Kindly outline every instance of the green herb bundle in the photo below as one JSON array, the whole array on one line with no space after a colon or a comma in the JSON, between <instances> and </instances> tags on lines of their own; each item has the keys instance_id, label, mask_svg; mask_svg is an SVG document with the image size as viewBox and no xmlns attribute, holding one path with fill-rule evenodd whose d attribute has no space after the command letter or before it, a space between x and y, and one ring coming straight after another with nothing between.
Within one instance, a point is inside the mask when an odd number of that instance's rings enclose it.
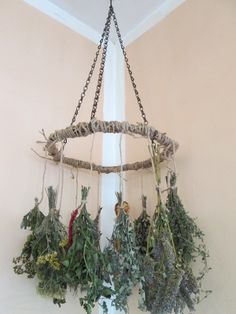
<instances>
[{"instance_id":1,"label":"green herb bundle","mask_svg":"<svg viewBox=\"0 0 236 314\"><path fill-rule=\"evenodd\" d=\"M139 256L140 262L140 280L139 285L140 283L139 294L139 307L140 309L145 311L146 309L145 299L144 286L145 279L143 275L144 273L144 260L147 253L147 241L150 225L150 217L147 213L147 197L143 195L142 196L142 211L140 215L134 222L135 238Z\"/></svg>"},{"instance_id":2,"label":"green herb bundle","mask_svg":"<svg viewBox=\"0 0 236 314\"><path fill-rule=\"evenodd\" d=\"M64 264L66 268L66 280L69 286L76 292L80 287L80 290L85 293L85 296L80 298L80 302L88 314L91 313L96 301L98 301L100 297L111 297L112 290L104 285L105 273L105 268L106 266L103 254L101 253L99 242L100 234L97 223L98 217L96 221L92 220L86 208L86 202L89 190L87 187L82 187L82 201L79 215L74 219L72 227L72 243L68 250ZM103 303L104 311L107 311L105 303Z\"/></svg>"},{"instance_id":3,"label":"green herb bundle","mask_svg":"<svg viewBox=\"0 0 236 314\"><path fill-rule=\"evenodd\" d=\"M96 218L95 216L94 222L97 232L97 238L96 236L97 242L97 246L100 247L100 238L101 234L100 229L99 223L100 225L100 216L102 209L102 207L99 207L97 213Z\"/></svg>"},{"instance_id":4,"label":"green herb bundle","mask_svg":"<svg viewBox=\"0 0 236 314\"><path fill-rule=\"evenodd\" d=\"M39 203L37 198L35 198L35 204L34 208L29 211L23 218L21 225L21 228L28 229L32 232L28 236L21 253L21 255L13 259L14 266L13 269L16 274L26 274L28 278L33 278L36 273L36 266L37 252L33 249L35 241L36 241L35 230L41 223L44 218L44 214L40 211L39 207Z\"/></svg>"},{"instance_id":5,"label":"green herb bundle","mask_svg":"<svg viewBox=\"0 0 236 314\"><path fill-rule=\"evenodd\" d=\"M24 229L28 229L32 231L36 231L35 230L41 223L45 216L44 215L40 210L39 207L39 202L37 198L35 198L35 204L34 208L27 213L23 218L21 224L21 228Z\"/></svg>"},{"instance_id":6,"label":"green herb bundle","mask_svg":"<svg viewBox=\"0 0 236 314\"><path fill-rule=\"evenodd\" d=\"M171 313L174 307L176 297L178 294L183 273L177 260L175 249L170 229L166 210L159 197L159 201L154 214L151 224L147 241L147 254L144 260L143 268L144 276L144 281L142 285L145 293L145 301L146 309L153 314L162 314Z\"/></svg>"},{"instance_id":7,"label":"green herb bundle","mask_svg":"<svg viewBox=\"0 0 236 314\"><path fill-rule=\"evenodd\" d=\"M135 237L137 246L139 250L139 253L140 257L146 255L147 247L147 240L150 224L150 217L147 213L146 203L147 201L147 197L143 195L142 198L142 207L143 207L142 211L140 215L134 222Z\"/></svg>"},{"instance_id":8,"label":"green herb bundle","mask_svg":"<svg viewBox=\"0 0 236 314\"><path fill-rule=\"evenodd\" d=\"M138 283L140 278L140 268L138 256L138 250L136 245L134 229L129 219L128 215L125 211L122 204L121 197L122 199L121 193L117 193L118 201L120 207L118 213L112 235L108 246L105 250L104 253L109 264L109 270L114 285L115 295L112 301L112 305L114 305L117 310L123 310L126 314L128 311L128 296L130 296L132 292L134 285Z\"/></svg>"},{"instance_id":9,"label":"green herb bundle","mask_svg":"<svg viewBox=\"0 0 236 314\"><path fill-rule=\"evenodd\" d=\"M157 204L151 223L147 240L147 249L142 268L144 279L141 283L145 298L141 304L141 309L145 308L153 314L164 314L171 313L174 308L175 300L178 294L183 275L183 272L179 265L168 219L167 211L161 200L160 187L161 178L160 171L160 146L153 142L150 148L149 146L154 174L156 182L157 200Z\"/></svg>"},{"instance_id":10,"label":"green herb bundle","mask_svg":"<svg viewBox=\"0 0 236 314\"><path fill-rule=\"evenodd\" d=\"M201 287L201 282L204 276L209 269L207 265L207 259L208 255L204 241L204 234L198 227L193 219L186 212L177 192L176 183L176 175L173 171L167 179L169 190L166 205L169 211L168 216L178 257L182 267L185 271L181 284L175 307L175 313L182 313L186 305L193 312L195 305L200 301L201 293L202 291L205 298L210 291L203 291ZM192 265L199 257L203 264L203 268L197 277L193 275Z\"/></svg>"},{"instance_id":11,"label":"green herb bundle","mask_svg":"<svg viewBox=\"0 0 236 314\"><path fill-rule=\"evenodd\" d=\"M64 227L60 220L59 212L56 208L56 193L51 186L48 189L49 213L42 221L41 225L36 228L35 232L36 240L34 244L33 251L37 252L36 270L39 281L38 286L38 292L42 295L52 297L54 303L60 305L65 302L66 284L64 279L65 271L62 261L66 253L64 248L66 241L66 232Z\"/></svg>"}]
</instances>

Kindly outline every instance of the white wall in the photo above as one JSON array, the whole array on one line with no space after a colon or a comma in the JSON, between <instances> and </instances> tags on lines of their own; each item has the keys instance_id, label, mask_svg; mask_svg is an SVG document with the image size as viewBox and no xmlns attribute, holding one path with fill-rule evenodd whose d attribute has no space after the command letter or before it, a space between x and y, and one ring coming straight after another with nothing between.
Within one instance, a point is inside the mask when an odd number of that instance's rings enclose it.
<instances>
[{"instance_id":1,"label":"white wall","mask_svg":"<svg viewBox=\"0 0 236 314\"><path fill-rule=\"evenodd\" d=\"M235 289L235 283L236 273L235 269L236 207L235 179L236 175L236 128L235 124L236 110L236 96L235 92L236 70L236 0L188 0L158 25L149 31L128 47L128 52L143 102L149 123L176 140L180 143L180 147L176 155L176 159L179 176L179 191L186 208L193 217L198 217L198 223L206 235L206 243L210 251L210 265L213 269L206 278L205 287L213 290L213 294L206 300L199 305L196 314L232 314L236 312ZM140 212L140 204L139 199L141 188L136 189L137 174L129 176L127 195L134 217ZM145 158L147 154L145 145L128 138L126 150L129 161ZM141 121L137 106L127 77L127 90L126 107L127 119L134 121ZM149 197L151 207L153 211L155 197L151 174L146 174L144 181L144 188ZM134 310L138 301L132 299L133 305L130 313L138 313Z\"/></svg>"},{"instance_id":2,"label":"white wall","mask_svg":"<svg viewBox=\"0 0 236 314\"><path fill-rule=\"evenodd\" d=\"M35 196L40 197L44 162L29 149L33 147L42 154L41 146L34 143L42 138L38 131L44 128L47 134L59 128L65 127L69 124L96 49L94 44L63 26L21 1L17 0L0 0L0 127L1 133L0 176L1 203L0 236L2 240L0 259L0 314L52 313L58 313L59 309L49 300L39 297L36 293L36 283L21 276L15 275L12 268L12 258L19 255L28 232L20 230L20 223L23 216L33 205ZM71 171L66 169L65 174L64 194L61 213L66 224L75 205L75 181L71 177ZM75 140L75 145L68 144L67 151L74 156L88 160L91 138L80 140ZM83 313L77 298L69 296L67 304L60 309L60 313ZM95 84L89 92L80 114L80 120L89 119ZM58 167L49 163L46 178L46 185L52 184L57 185ZM96 134L96 142L93 156L95 161L101 162L102 154L102 138ZM95 183L92 189L88 202L90 210L94 213L97 205L97 188ZM79 184L90 184L90 176L80 172L79 177ZM42 209L47 213L47 207L44 203ZM101 119L101 104L98 115Z\"/></svg>"}]
</instances>

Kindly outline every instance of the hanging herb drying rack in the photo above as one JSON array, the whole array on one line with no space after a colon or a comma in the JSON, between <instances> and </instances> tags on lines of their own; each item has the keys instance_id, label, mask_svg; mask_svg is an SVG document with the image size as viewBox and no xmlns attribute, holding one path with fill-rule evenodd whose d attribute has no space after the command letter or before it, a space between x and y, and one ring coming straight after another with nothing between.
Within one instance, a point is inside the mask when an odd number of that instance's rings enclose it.
<instances>
[{"instance_id":1,"label":"hanging herb drying rack","mask_svg":"<svg viewBox=\"0 0 236 314\"><path fill-rule=\"evenodd\" d=\"M92 220L86 206L89 188L82 186L81 205L72 212L67 236L64 226L60 220L60 212L56 208L57 193L52 187L48 187L49 212L46 217L39 209L40 202L36 199L34 208L23 218L21 227L31 231L22 250L21 255L13 259L15 274L26 274L30 279L36 276L39 280L38 290L41 294L52 298L54 303L60 305L66 302L66 290L71 289L76 293L79 288L85 293L85 297L80 297L80 303L88 314L92 314L92 309L96 302L103 300L102 306L104 313L108 314L108 308L105 300L109 299L116 309L129 313L128 298L134 286L139 283L139 308L152 314L159 314L182 313L186 307L192 312L200 299L201 292L205 292L205 297L211 292L202 290L201 280L209 269L207 265L208 254L203 239L204 235L186 212L177 193L175 168L167 179L168 192L166 206L162 201L160 186L161 180L161 170L160 163L165 159L169 160L178 148L178 143L149 125L131 69L111 0L104 29L89 73L72 119L70 125L64 129L57 130L48 137L44 148L50 160L66 164L73 167L91 170L106 174L132 170L138 170L152 167L154 176L158 202L152 218L147 213L146 196L142 197L143 212L133 224L129 217L129 204L122 200L122 190L117 194L118 202L115 207L116 215L116 220L112 235L107 247L102 253L99 242L101 235L98 224L101 207L96 218ZM95 118L101 90L109 40L111 21L114 21L115 28L141 114L143 122L132 124L126 121L102 121ZM113 166L102 166L64 156L64 148L68 139L84 137L98 132L103 133L138 135L149 140L149 147L151 158L143 161ZM102 48L103 48L94 100L89 122L75 122L92 78ZM196 261L199 256L205 266L197 277L193 273L191 263ZM61 149L57 147L58 143L62 144ZM44 171L43 186L44 191Z\"/></svg>"},{"instance_id":2,"label":"hanging herb drying rack","mask_svg":"<svg viewBox=\"0 0 236 314\"><path fill-rule=\"evenodd\" d=\"M57 143L63 143L63 148L69 138L85 137L99 132L104 133L116 133L132 135L138 135L145 138L149 138L151 142L155 142L162 147L161 160L168 158L178 149L179 144L170 138L164 133L159 132L156 128L148 125L148 123L134 77L129 62L118 24L115 12L111 0L105 25L93 62L71 121L70 125L64 129L58 130L48 136L47 142L44 148L48 154L51 160L57 162L62 161L63 163L73 167L87 169L107 174L120 172L121 166L103 166L69 157L62 155L64 149L58 150ZM143 123L132 124L126 121L122 122L116 121L102 121L95 118L101 90L109 40L111 21L113 20L116 32L126 65L136 98L143 121ZM89 122L80 122L75 124L78 114L92 78L102 46L103 46L103 50L100 65L98 78L93 105ZM122 165L122 171L135 170L143 169L152 167L151 158L143 161L139 161L132 163Z\"/></svg>"}]
</instances>

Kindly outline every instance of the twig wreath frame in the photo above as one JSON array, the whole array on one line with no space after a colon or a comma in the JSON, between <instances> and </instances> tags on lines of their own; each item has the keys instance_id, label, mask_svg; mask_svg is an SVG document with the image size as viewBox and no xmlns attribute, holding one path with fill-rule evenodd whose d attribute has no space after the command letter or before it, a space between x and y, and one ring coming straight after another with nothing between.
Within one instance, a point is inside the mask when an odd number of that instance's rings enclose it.
<instances>
[{"instance_id":1,"label":"twig wreath frame","mask_svg":"<svg viewBox=\"0 0 236 314\"><path fill-rule=\"evenodd\" d=\"M179 145L165 134L160 132L155 128L142 123L134 124L130 124L129 122L109 121L103 121L94 119L89 122L81 122L76 125L73 125L61 130L56 131L50 135L45 146L45 149L52 158L53 161L58 162L61 160L61 152L56 145L58 142L62 142L70 138L85 137L92 134L101 132L104 133L112 133L114 134L119 133L131 135L138 135L142 137L150 139L153 143L155 141L160 144L163 149L161 155L161 159L164 160L174 154ZM120 172L121 166L103 166L80 160L63 156L62 161L63 163L76 168L91 169L100 173L104 173L104 174ZM151 158L146 160L122 165L122 170L124 171L144 169L152 167Z\"/></svg>"}]
</instances>

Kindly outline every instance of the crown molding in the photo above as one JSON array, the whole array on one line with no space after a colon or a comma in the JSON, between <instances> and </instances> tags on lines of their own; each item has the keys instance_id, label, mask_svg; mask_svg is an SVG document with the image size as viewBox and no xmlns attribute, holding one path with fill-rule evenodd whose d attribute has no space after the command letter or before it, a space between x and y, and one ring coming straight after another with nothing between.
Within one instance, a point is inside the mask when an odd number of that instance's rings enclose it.
<instances>
[{"instance_id":1,"label":"crown molding","mask_svg":"<svg viewBox=\"0 0 236 314\"><path fill-rule=\"evenodd\" d=\"M47 0L25 0L23 1L44 13L54 19L63 24L72 30L78 33L87 38L93 42L97 44L101 38L101 34L89 26L68 13L54 4Z\"/></svg>"},{"instance_id":2,"label":"crown molding","mask_svg":"<svg viewBox=\"0 0 236 314\"><path fill-rule=\"evenodd\" d=\"M130 44L137 39L147 31L154 26L159 23L179 6L185 2L187 0L167 0L160 6L155 10L141 22L124 37L124 42L126 46Z\"/></svg>"},{"instance_id":3,"label":"crown molding","mask_svg":"<svg viewBox=\"0 0 236 314\"><path fill-rule=\"evenodd\" d=\"M48 0L23 0L28 4L34 7L76 32L87 38L93 42L97 44L100 40L101 34L89 26L65 11L56 5L52 3ZM126 46L130 44L155 25L157 24L173 11L180 5L187 0L167 0L155 10L126 35L124 37L124 43ZM110 44L114 44L112 40Z\"/></svg>"}]
</instances>

